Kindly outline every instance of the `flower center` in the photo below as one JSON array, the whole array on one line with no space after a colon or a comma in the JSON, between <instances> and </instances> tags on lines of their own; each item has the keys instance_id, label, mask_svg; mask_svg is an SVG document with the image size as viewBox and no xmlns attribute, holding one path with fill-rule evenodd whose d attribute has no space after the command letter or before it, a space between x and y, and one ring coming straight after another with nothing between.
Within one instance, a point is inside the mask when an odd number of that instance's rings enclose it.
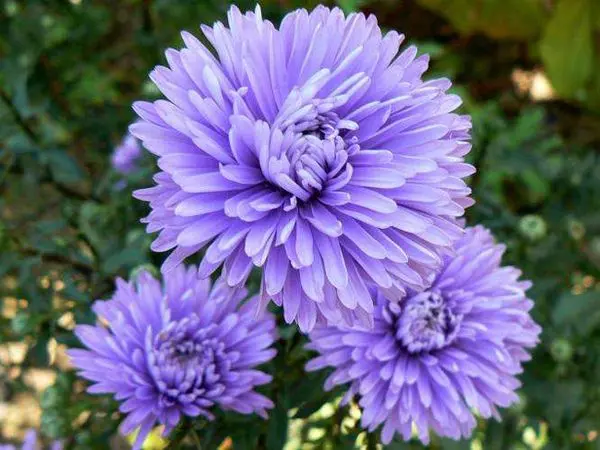
<instances>
[{"instance_id":1,"label":"flower center","mask_svg":"<svg viewBox=\"0 0 600 450\"><path fill-rule=\"evenodd\" d=\"M164 329L147 345L149 365L157 386L161 394L160 399L163 406L170 406L176 403L187 403L194 402L200 399L209 400L223 391L224 387L221 381L223 377L229 370L231 363L225 350L225 344L212 336L215 330L214 326L202 327L197 316L193 315L176 322L172 322Z\"/></svg>"},{"instance_id":2,"label":"flower center","mask_svg":"<svg viewBox=\"0 0 600 450\"><path fill-rule=\"evenodd\" d=\"M400 312L397 322L396 337L411 353L436 350L445 347L454 340L458 332L463 316L454 313L450 304L437 292L423 292L407 298Z\"/></svg>"},{"instance_id":3,"label":"flower center","mask_svg":"<svg viewBox=\"0 0 600 450\"><path fill-rule=\"evenodd\" d=\"M339 106L340 100L336 98L314 99L304 100L299 92L293 92L284 105L274 125L291 138L288 146L276 156L269 168L269 178L280 188L301 201L307 201L324 190L333 191L343 187L349 180L352 174L352 169L348 163L348 157L359 150L356 138L346 138L347 132L359 128L354 121L340 119L334 108Z\"/></svg>"},{"instance_id":4,"label":"flower center","mask_svg":"<svg viewBox=\"0 0 600 450\"><path fill-rule=\"evenodd\" d=\"M308 192L312 194L322 191L329 180L336 176L345 167L348 158L347 145L332 120L324 120L304 130L296 142L291 146L286 155L290 163L290 176L295 182Z\"/></svg>"}]
</instances>

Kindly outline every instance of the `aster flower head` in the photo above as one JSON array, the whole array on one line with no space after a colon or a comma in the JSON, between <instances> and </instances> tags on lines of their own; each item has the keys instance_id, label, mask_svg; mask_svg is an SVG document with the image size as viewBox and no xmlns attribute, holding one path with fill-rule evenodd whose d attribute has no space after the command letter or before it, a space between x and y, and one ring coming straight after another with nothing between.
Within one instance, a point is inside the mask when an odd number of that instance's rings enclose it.
<instances>
[{"instance_id":1,"label":"aster flower head","mask_svg":"<svg viewBox=\"0 0 600 450\"><path fill-rule=\"evenodd\" d=\"M440 435L459 439L470 435L475 425L473 409L486 418L493 416L499 419L498 407L506 407L519 400L514 390L521 385L515 376L522 372L522 362L529 359L528 350L536 345L541 328L528 315L533 303L524 293L531 286L529 281L519 281L520 271L513 267L500 267L504 246L495 244L489 232L481 226L466 229L464 237L457 242L455 255L445 257L444 265L429 289L419 293L410 292L400 303L389 303L381 292L377 294L374 324L373 329L352 329L346 326L316 328L311 334L309 347L321 354L308 363L307 369L314 370L329 366L336 368L324 385L328 390L336 385L351 383L344 401L358 394L363 411L362 425L372 431L382 424L382 442L389 443L397 432L406 440L410 439L414 425L422 442L428 443L430 429Z\"/></svg>"},{"instance_id":2,"label":"aster flower head","mask_svg":"<svg viewBox=\"0 0 600 450\"><path fill-rule=\"evenodd\" d=\"M206 246L200 270L205 275L223 265L226 282L232 286L244 283L253 266L263 267L262 299L282 306L286 322L296 321L304 332L318 323L370 324L375 306L366 286L370 282L388 291L388 298L398 300L407 288L422 289L462 231L454 222L472 202L463 178L474 171L462 158L469 150L470 118L452 113L462 103L457 96L445 93L451 84L447 79L421 80L429 61L412 46L398 53L404 37L393 31L383 35L374 17L319 6L310 13L301 9L286 15L279 28L262 19L260 10L243 14L233 5L228 14L228 25L201 26L216 56L191 34L182 33L186 48L166 52L169 67L157 67L150 76L168 99L133 104L142 121L129 128L157 158L161 170L155 177L156 186L135 192L135 197L149 202L152 210L146 220L149 232L160 232L152 247L154 251L172 251L162 269L167 271Z\"/></svg>"},{"instance_id":3,"label":"aster flower head","mask_svg":"<svg viewBox=\"0 0 600 450\"><path fill-rule=\"evenodd\" d=\"M273 358L276 350L269 348L275 339L275 320L267 311L260 317L256 317L257 297L242 303L247 293L244 289L232 289L220 280L211 289L210 280L199 278L196 267L181 266L165 276L164 287L147 272L142 272L134 283L117 280L117 290L110 300L95 302L94 311L108 323L108 327L80 325L76 329L76 335L89 350L72 349L69 354L80 375L93 382L88 392L98 394L113 394L121 403L120 410L128 415L122 424L122 432L129 435L138 425L141 429L134 448L139 449L145 437L157 422L165 426L165 435L185 416L214 418L210 410L214 407L246 414L256 413L264 417L273 402L253 390L256 386L268 383L272 378L255 367Z\"/></svg>"},{"instance_id":4,"label":"aster flower head","mask_svg":"<svg viewBox=\"0 0 600 450\"><path fill-rule=\"evenodd\" d=\"M38 438L36 430L31 429L26 432L22 446L20 450L39 450L42 448L38 443ZM55 441L50 445L49 450L63 450L63 445L61 441ZM0 450L17 450L17 447L11 444L0 444Z\"/></svg>"},{"instance_id":5,"label":"aster flower head","mask_svg":"<svg viewBox=\"0 0 600 450\"><path fill-rule=\"evenodd\" d=\"M114 150L113 154L111 156L111 163L114 169L120 174L127 175L136 169L136 164L142 155L142 149L138 140L132 135L128 133Z\"/></svg>"}]
</instances>

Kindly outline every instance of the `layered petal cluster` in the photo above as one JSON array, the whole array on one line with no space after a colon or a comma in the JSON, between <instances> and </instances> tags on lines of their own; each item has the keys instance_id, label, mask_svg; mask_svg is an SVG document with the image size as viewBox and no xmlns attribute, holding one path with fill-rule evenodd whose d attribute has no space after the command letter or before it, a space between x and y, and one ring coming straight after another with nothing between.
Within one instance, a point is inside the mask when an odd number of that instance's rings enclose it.
<instances>
[{"instance_id":1,"label":"layered petal cluster","mask_svg":"<svg viewBox=\"0 0 600 450\"><path fill-rule=\"evenodd\" d=\"M345 401L358 394L363 411L362 425L372 431L382 424L382 442L389 443L397 432L408 441L415 426L421 442L428 443L430 429L440 435L459 439L470 435L475 425L473 411L486 418L492 416L499 418L498 407L506 407L519 400L514 390L521 385L515 376L522 371L522 362L529 359L528 350L537 345L540 328L528 314L534 303L524 295L531 283L519 280L520 271L513 267L501 267L500 262L504 247L495 244L489 232L481 226L467 229L465 235L456 245L456 255L445 258L444 266L429 289L420 293L410 293L399 303L390 303L378 292L374 329L352 329L346 326L314 328L309 347L321 354L308 363L307 370L315 370L330 366L336 368L324 385L328 390L337 385L350 383Z\"/></svg>"},{"instance_id":2,"label":"layered petal cluster","mask_svg":"<svg viewBox=\"0 0 600 450\"><path fill-rule=\"evenodd\" d=\"M93 382L88 392L99 394L113 394L121 403L120 410L128 415L122 424L122 433L128 434L141 427L135 446L138 450L148 433L157 422L164 425L166 435L184 416L212 418L211 407L217 407L245 414L256 413L264 417L273 404L270 400L254 391L255 387L269 382L272 378L255 367L273 358L275 350L270 347L276 337L274 317L267 312L256 318L257 296L243 303L247 291L240 289L232 289L220 280L211 289L210 280L200 278L195 267L180 266L165 278L164 286L145 271L138 277L135 284L117 280L117 289L111 300L95 302L94 312L108 323L108 327L80 325L76 329L76 334L88 350L72 349L68 353L81 376Z\"/></svg>"},{"instance_id":3,"label":"layered petal cluster","mask_svg":"<svg viewBox=\"0 0 600 450\"><path fill-rule=\"evenodd\" d=\"M123 139L121 143L115 148L111 157L111 163L114 169L120 174L127 175L136 169L138 161L142 155L142 149L139 141L132 135L128 133Z\"/></svg>"},{"instance_id":4,"label":"layered petal cluster","mask_svg":"<svg viewBox=\"0 0 600 450\"><path fill-rule=\"evenodd\" d=\"M36 431L31 429L26 432L24 440L22 445L21 450L39 450L42 448L38 443L38 437ZM50 445L49 450L63 450L63 445L61 441L55 441ZM0 444L0 450L17 450L17 447L11 444Z\"/></svg>"},{"instance_id":5,"label":"layered petal cluster","mask_svg":"<svg viewBox=\"0 0 600 450\"><path fill-rule=\"evenodd\" d=\"M372 324L374 304L366 285L372 283L387 291L387 298L399 300L408 288L423 289L462 230L454 222L472 202L463 179L475 170L462 159L469 150L470 118L452 113L462 103L459 97L445 93L452 84L447 79L421 80L429 62L426 55L418 56L415 46L398 52L404 37L393 31L383 35L374 16L350 14L320 6L312 11L298 10L285 16L279 28L262 18L260 10L243 14L234 6L228 12L228 25L201 26L203 33L214 49L214 54L190 33L182 33L186 48L166 51L168 67L157 67L150 76L167 99L133 104L142 121L129 128L157 158L161 170L155 177L156 186L135 192L135 196L150 203L147 232L160 232L152 247L154 251L171 251L162 269L168 271L189 256L207 248L200 270L204 276L222 265L228 285L243 285L253 266L263 267L262 297L283 307L286 322L296 321L305 332L318 323Z\"/></svg>"}]
</instances>

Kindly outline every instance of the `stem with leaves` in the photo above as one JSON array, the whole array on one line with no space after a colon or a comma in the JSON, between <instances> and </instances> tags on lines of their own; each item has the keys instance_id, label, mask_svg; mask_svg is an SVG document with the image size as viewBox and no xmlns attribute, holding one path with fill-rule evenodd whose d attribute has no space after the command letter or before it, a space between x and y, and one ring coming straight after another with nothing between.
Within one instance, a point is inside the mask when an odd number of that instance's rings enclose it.
<instances>
[{"instance_id":1,"label":"stem with leaves","mask_svg":"<svg viewBox=\"0 0 600 450\"><path fill-rule=\"evenodd\" d=\"M198 450L201 450L202 448L200 439L198 433L195 429L192 428L190 433L195 445Z\"/></svg>"}]
</instances>

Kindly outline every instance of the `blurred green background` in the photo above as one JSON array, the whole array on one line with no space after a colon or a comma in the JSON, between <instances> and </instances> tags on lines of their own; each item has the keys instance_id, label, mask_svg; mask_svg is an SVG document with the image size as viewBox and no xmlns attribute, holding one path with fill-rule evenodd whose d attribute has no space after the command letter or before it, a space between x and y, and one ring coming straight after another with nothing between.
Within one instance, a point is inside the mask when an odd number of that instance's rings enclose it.
<instances>
[{"instance_id":1,"label":"blurred green background","mask_svg":"<svg viewBox=\"0 0 600 450\"><path fill-rule=\"evenodd\" d=\"M124 182L110 167L109 156L133 119L131 101L159 95L146 75L153 66L164 62L163 48L182 46L179 31L185 29L199 35L199 24L223 20L229 3L217 0L27 0L3 0L0 11L0 441L19 442L27 428L39 428L45 441L62 438L69 449L127 448L127 443L116 435L116 403L107 398L85 395L83 382L76 380L64 354L65 346L78 345L71 332L75 323L92 323L91 301L109 296L115 276L128 277L143 265L159 266L163 257L149 252L150 239L138 222L146 207L131 198L131 189L149 184L153 168L148 160ZM473 150L468 159L479 168L470 181L477 203L468 213L468 223L483 223L508 245L506 261L521 267L534 286L529 295L536 301L534 316L544 329L542 341L522 377L521 404L504 412L503 423L482 421L471 441L434 440L430 448L451 450L600 449L600 122L600 0L338 0L342 9L376 14L382 27L406 33L407 40L432 56L429 77L450 76L464 101L464 112L473 115ZM293 327L282 327L279 355L269 370L277 376L268 394L278 403L268 422L227 414L201 431L206 449L313 449L380 448L374 436L368 436L358 428L358 409L336 407L340 392L325 394L320 389L324 374L305 375L302 368L308 357L301 338ZM277 22L290 8L315 6L311 0L264 0L263 15ZM386 449L423 449L420 444L395 442ZM145 448L164 448L164 443L153 437ZM254 1L235 2L243 9L254 8Z\"/></svg>"}]
</instances>

